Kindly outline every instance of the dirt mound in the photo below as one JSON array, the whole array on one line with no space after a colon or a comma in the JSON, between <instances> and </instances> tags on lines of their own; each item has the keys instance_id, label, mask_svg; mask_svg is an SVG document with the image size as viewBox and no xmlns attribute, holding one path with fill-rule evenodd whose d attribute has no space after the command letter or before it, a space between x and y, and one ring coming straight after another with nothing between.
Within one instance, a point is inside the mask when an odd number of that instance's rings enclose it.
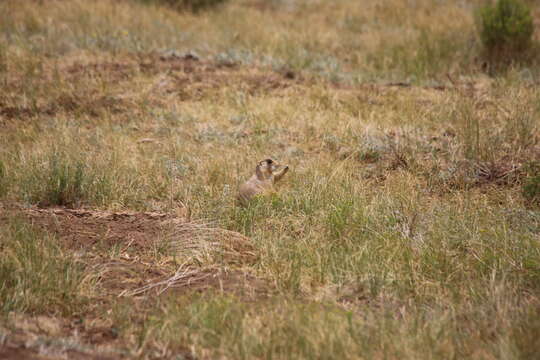
<instances>
[{"instance_id":1,"label":"dirt mound","mask_svg":"<svg viewBox=\"0 0 540 360\"><path fill-rule=\"evenodd\" d=\"M55 234L62 248L69 250L99 274L100 282L108 295L131 292L150 283L157 283L166 281L176 289L182 284L188 289L192 287L199 289L210 286L221 287L224 283L233 282L244 272L224 271L214 271L216 266L226 266L250 264L257 260L257 254L249 239L239 233L227 230L202 222L195 222L163 213L149 212L114 212L58 208L38 209L40 208L0 210L0 223L5 222L10 217L17 216L25 218L35 226L47 232ZM184 282L169 280L189 268L189 277L185 273Z\"/></svg>"},{"instance_id":2,"label":"dirt mound","mask_svg":"<svg viewBox=\"0 0 540 360\"><path fill-rule=\"evenodd\" d=\"M54 208L42 209L34 208L19 211L19 213L44 230L55 233L65 246L74 250L86 249L96 245L107 247L115 246L126 249L142 250L155 247L157 245L167 247L176 254L187 253L197 255L205 251L219 250L225 256L233 257L237 255L248 258L253 258L255 254L248 238L236 232L226 230L201 222L193 222L164 213L150 212L114 212L87 210L78 210L62 208Z\"/></svg>"}]
</instances>

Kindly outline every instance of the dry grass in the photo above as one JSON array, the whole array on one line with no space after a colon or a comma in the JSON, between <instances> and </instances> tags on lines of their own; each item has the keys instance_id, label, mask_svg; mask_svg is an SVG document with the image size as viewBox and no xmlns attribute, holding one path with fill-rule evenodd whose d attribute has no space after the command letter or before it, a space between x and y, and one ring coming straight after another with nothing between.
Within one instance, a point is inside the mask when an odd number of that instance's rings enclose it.
<instances>
[{"instance_id":1,"label":"dry grass","mask_svg":"<svg viewBox=\"0 0 540 360\"><path fill-rule=\"evenodd\" d=\"M3 308L0 341L9 350L27 341L35 354L47 340L63 355L75 350L77 356L223 358L471 358L476 359L531 358L540 351L540 213L532 189L540 164L538 58L492 75L484 73L472 15L476 3L390 0L385 2L232 0L218 11L191 14L135 1L2 1L0 9L0 212L25 214L23 224L14 228L12 216L0 216L1 283L0 298L14 300ZM234 206L235 187L253 172L253 163L269 155L289 164L291 169L277 195L255 201L247 209ZM22 317L51 316L64 330L54 334L14 325L9 310ZM35 250L30 258L16 255L23 244ZM32 269L40 266L51 274L40 279ZM537 23L540 9L532 3Z\"/></svg>"}]
</instances>

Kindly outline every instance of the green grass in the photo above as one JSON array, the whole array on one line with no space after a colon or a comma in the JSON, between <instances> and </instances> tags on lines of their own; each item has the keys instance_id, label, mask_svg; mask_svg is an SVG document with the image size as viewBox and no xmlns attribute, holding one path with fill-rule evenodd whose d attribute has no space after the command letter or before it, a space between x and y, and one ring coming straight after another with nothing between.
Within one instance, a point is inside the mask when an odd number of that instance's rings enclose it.
<instances>
[{"instance_id":1,"label":"green grass","mask_svg":"<svg viewBox=\"0 0 540 360\"><path fill-rule=\"evenodd\" d=\"M12 218L6 223L1 225L2 231L0 247L1 258L0 263L0 276L2 283L0 289L1 309L3 314L14 312L38 314L68 315L82 311L83 307L87 300L86 291L91 287L91 279L85 274L83 264L77 263L73 257L63 252L54 236L36 229L22 219Z\"/></svg>"},{"instance_id":2,"label":"green grass","mask_svg":"<svg viewBox=\"0 0 540 360\"><path fill-rule=\"evenodd\" d=\"M221 357L241 359L258 358L299 359L324 358L405 358L492 357L526 358L538 350L521 337L531 340L538 334L537 308L529 306L519 309L511 298L498 296L494 298L482 293L466 303L428 305L416 310L409 310L397 299L394 303L365 301L362 306L346 309L324 301L310 301L288 298L270 299L256 303L243 303L234 298L216 294L206 297L194 296L170 299L161 304L136 333L140 345L168 349L168 355L187 353L189 348L195 349L193 355L203 357ZM507 315L507 326L501 326L493 317L503 312ZM492 290L509 291L508 284L496 281L492 286ZM360 288L349 292L349 298L365 296ZM415 337L405 336L413 332ZM525 335L526 330L534 332Z\"/></svg>"}]
</instances>

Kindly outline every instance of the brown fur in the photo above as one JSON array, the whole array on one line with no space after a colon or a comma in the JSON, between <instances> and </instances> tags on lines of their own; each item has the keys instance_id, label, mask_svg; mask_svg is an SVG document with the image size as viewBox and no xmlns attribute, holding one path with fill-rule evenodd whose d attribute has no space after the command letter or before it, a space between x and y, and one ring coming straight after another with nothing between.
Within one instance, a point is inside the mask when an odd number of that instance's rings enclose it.
<instances>
[{"instance_id":1,"label":"brown fur","mask_svg":"<svg viewBox=\"0 0 540 360\"><path fill-rule=\"evenodd\" d=\"M255 169L255 174L248 180L239 187L238 195L237 198L242 205L246 205L254 196L273 191L274 185L279 180L288 172L289 168L286 164L285 166L280 165L275 161L271 159L266 159L259 162Z\"/></svg>"}]
</instances>

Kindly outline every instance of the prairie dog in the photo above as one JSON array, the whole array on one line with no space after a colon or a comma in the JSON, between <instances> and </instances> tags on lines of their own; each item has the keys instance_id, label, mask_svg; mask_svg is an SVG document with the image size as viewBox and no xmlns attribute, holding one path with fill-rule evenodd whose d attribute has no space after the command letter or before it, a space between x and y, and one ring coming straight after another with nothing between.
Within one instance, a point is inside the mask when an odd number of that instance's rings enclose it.
<instances>
[{"instance_id":1,"label":"prairie dog","mask_svg":"<svg viewBox=\"0 0 540 360\"><path fill-rule=\"evenodd\" d=\"M278 181L288 172L289 168L286 164L285 166L280 165L275 161L271 159L266 159L259 162L255 169L255 174L248 180L240 186L237 198L242 205L246 205L248 201L256 195L272 191L274 183Z\"/></svg>"}]
</instances>

